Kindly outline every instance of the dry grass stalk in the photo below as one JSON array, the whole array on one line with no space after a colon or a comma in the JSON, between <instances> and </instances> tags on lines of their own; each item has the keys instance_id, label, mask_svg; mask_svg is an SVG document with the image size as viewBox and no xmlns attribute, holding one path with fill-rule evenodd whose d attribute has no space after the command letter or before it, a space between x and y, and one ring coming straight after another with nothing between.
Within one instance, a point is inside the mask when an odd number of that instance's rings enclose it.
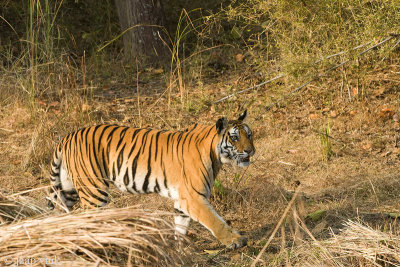
<instances>
[{"instance_id":1,"label":"dry grass stalk","mask_svg":"<svg viewBox=\"0 0 400 267\"><path fill-rule=\"evenodd\" d=\"M133 265L142 264L173 265L184 264L187 260L184 252L178 246L183 243L175 241L174 230L172 225L159 216L172 215L164 212L149 213L134 207L129 208L97 210L68 214L49 216L37 219L31 219L11 224L0 226L0 263L11 259L15 260L22 257L35 259L56 257L59 264L63 261L82 260L109 265L114 264L121 265L131 261ZM127 256L131 254L131 259Z\"/></svg>"},{"instance_id":2,"label":"dry grass stalk","mask_svg":"<svg viewBox=\"0 0 400 267\"><path fill-rule=\"evenodd\" d=\"M286 217L287 214L291 208L296 199L298 194L300 191L301 186L299 185L296 189L296 190L292 198L288 204L284 212L274 230L270 236L266 243L261 250L254 261L252 262L251 267L254 267L260 259L262 255L271 242L275 236L276 233L280 227Z\"/></svg>"},{"instance_id":3,"label":"dry grass stalk","mask_svg":"<svg viewBox=\"0 0 400 267\"><path fill-rule=\"evenodd\" d=\"M373 229L360 223L349 220L345 224L345 229L338 235L334 235L328 242L324 243L331 253L337 256L345 258L354 258L359 260L363 260L367 263L371 263L374 265L381 265L400 266L400 237L392 233L388 233Z\"/></svg>"},{"instance_id":4,"label":"dry grass stalk","mask_svg":"<svg viewBox=\"0 0 400 267\"><path fill-rule=\"evenodd\" d=\"M42 214L46 212L33 198L27 197L20 194L15 195L8 195L0 192L0 225L18 220L22 218L23 219L37 215Z\"/></svg>"},{"instance_id":5,"label":"dry grass stalk","mask_svg":"<svg viewBox=\"0 0 400 267\"><path fill-rule=\"evenodd\" d=\"M326 241L315 243L307 242L301 247L297 247L295 253L292 254L297 266L331 266L335 265L340 266L400 266L400 237L392 232L388 233L373 229L360 223L348 220L345 224L345 228L338 235L334 235ZM322 248L330 253L322 253Z\"/></svg>"}]
</instances>

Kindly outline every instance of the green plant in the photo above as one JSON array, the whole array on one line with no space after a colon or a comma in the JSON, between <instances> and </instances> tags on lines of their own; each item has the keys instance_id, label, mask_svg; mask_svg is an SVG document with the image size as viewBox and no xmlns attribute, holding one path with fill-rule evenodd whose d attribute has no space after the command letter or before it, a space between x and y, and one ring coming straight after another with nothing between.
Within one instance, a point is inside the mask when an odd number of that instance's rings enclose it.
<instances>
[{"instance_id":1,"label":"green plant","mask_svg":"<svg viewBox=\"0 0 400 267\"><path fill-rule=\"evenodd\" d=\"M33 105L36 94L37 96L38 86L37 86L39 75L39 68L45 68L52 64L55 57L55 47L54 40L55 20L58 14L60 8L64 0L62 0L52 3L48 0L41 1L39 0L29 0L27 7L27 15L28 13L26 24L26 50L27 56L26 66L29 73L30 81L27 85L27 90L29 102Z\"/></svg>"},{"instance_id":2,"label":"green plant","mask_svg":"<svg viewBox=\"0 0 400 267\"><path fill-rule=\"evenodd\" d=\"M321 148L322 146L323 155L324 159L329 160L334 153L332 149L332 143L330 139L332 137L330 136L331 130L330 123L328 122L326 126L321 129L319 133L320 134Z\"/></svg>"},{"instance_id":3,"label":"green plant","mask_svg":"<svg viewBox=\"0 0 400 267\"><path fill-rule=\"evenodd\" d=\"M214 194L219 197L222 198L224 198L226 195L226 191L221 182L217 179L214 182Z\"/></svg>"}]
</instances>

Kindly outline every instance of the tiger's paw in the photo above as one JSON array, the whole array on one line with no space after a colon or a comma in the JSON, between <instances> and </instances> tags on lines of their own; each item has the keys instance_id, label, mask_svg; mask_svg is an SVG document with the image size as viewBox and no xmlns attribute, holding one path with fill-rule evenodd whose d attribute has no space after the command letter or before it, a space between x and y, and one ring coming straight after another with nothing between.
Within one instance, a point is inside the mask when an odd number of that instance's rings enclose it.
<instances>
[{"instance_id":1,"label":"tiger's paw","mask_svg":"<svg viewBox=\"0 0 400 267\"><path fill-rule=\"evenodd\" d=\"M234 241L228 248L233 249L237 249L243 247L247 245L247 241L248 241L247 237L243 236L241 236L235 240Z\"/></svg>"},{"instance_id":2,"label":"tiger's paw","mask_svg":"<svg viewBox=\"0 0 400 267\"><path fill-rule=\"evenodd\" d=\"M230 238L225 238L221 240L222 243L227 246L228 249L237 249L246 246L248 241L247 237L240 235L236 230Z\"/></svg>"}]
</instances>

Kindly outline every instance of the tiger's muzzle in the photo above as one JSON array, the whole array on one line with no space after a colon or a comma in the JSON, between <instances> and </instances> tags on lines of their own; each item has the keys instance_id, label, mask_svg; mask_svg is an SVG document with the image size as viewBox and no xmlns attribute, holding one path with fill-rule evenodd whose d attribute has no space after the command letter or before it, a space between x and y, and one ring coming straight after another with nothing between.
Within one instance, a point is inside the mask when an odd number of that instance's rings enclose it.
<instances>
[{"instance_id":1,"label":"tiger's muzzle","mask_svg":"<svg viewBox=\"0 0 400 267\"><path fill-rule=\"evenodd\" d=\"M236 164L241 167L245 167L249 166L250 162L250 157L254 155L255 153L255 149L253 148L254 149L244 150L242 153L238 154L238 158L237 159Z\"/></svg>"}]
</instances>

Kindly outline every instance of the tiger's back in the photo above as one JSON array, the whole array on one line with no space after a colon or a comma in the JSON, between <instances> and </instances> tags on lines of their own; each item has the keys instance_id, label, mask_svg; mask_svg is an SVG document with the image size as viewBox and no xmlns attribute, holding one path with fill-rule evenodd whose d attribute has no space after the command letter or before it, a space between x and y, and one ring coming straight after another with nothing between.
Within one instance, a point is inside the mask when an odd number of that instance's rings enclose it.
<instances>
[{"instance_id":1,"label":"tiger's back","mask_svg":"<svg viewBox=\"0 0 400 267\"><path fill-rule=\"evenodd\" d=\"M234 242L238 237L230 230L226 230L221 239L220 234L215 232L216 224L222 224L223 228L230 229L211 207L208 202L214 180L223 162L219 149L222 142L227 135L223 129L228 122L224 121L214 125L204 126L195 124L185 131L167 131L139 128L134 128L111 125L102 125L84 128L68 135L60 142L53 156L51 179L53 186L50 191L52 201L69 209L80 200L83 207L95 207L107 205L108 199L108 193L109 183L113 184L122 191L133 193L158 193L175 201L174 207L179 213L175 219L178 232L186 233L187 227L191 218L200 222L213 232L216 237L226 244ZM254 148L251 140L248 145L254 155ZM209 218L201 218L205 214L204 210L210 213ZM227 234L229 241L223 240Z\"/></svg>"}]
</instances>

